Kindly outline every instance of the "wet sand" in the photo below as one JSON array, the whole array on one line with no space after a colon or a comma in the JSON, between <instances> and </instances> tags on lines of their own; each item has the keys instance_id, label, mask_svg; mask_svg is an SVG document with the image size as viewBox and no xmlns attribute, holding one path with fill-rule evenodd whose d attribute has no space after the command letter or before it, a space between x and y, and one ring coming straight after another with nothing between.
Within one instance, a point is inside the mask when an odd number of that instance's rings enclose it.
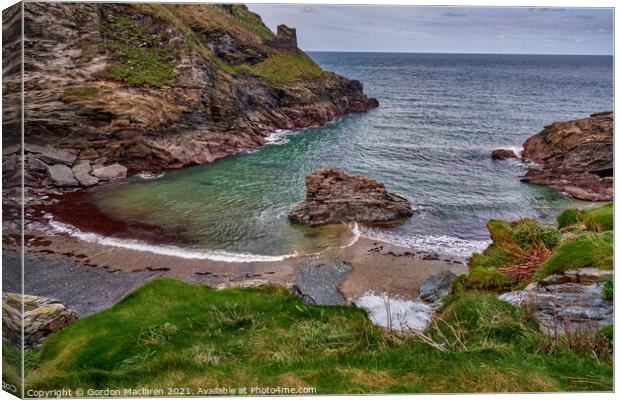
<instances>
[{"instance_id":1,"label":"wet sand","mask_svg":"<svg viewBox=\"0 0 620 400\"><path fill-rule=\"evenodd\" d=\"M295 285L305 293L313 294L318 293L325 303L336 304L352 300L369 291L410 299L417 299L422 282L445 268L458 274L466 272L466 264L454 259L362 238L349 247L331 249L317 255L293 257L280 261L256 262L226 262L201 259L190 259L81 241L68 235L56 234L41 230L29 232L26 236L26 274L36 279L27 279L26 293L56 298L63 301L83 315L109 306L142 282L155 277L173 277L189 282L222 287L246 284L250 281L266 282L289 287ZM17 246L5 237L5 250L18 250ZM4 282L16 280L6 275Z\"/></svg>"}]
</instances>

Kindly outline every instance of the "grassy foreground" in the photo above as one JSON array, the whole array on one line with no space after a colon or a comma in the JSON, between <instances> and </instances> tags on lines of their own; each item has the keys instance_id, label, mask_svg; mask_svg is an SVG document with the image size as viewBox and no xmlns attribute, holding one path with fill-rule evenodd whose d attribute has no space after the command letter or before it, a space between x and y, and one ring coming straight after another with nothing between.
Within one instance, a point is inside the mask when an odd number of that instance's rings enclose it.
<instances>
[{"instance_id":1,"label":"grassy foreground","mask_svg":"<svg viewBox=\"0 0 620 400\"><path fill-rule=\"evenodd\" d=\"M426 340L413 336L405 338L394 336L372 325L363 311L354 307L308 305L282 288L272 286L219 290L169 279L148 282L110 309L80 320L49 338L41 349L32 355L26 382L26 389L93 388L188 388L187 394L200 394L197 388L232 387L316 387L317 393L490 392L612 390L612 370L608 341L600 334L592 334L577 347L569 343L552 343L540 333L532 315L489 294L470 292L450 297L439 315L442 322L426 331Z\"/></svg>"}]
</instances>

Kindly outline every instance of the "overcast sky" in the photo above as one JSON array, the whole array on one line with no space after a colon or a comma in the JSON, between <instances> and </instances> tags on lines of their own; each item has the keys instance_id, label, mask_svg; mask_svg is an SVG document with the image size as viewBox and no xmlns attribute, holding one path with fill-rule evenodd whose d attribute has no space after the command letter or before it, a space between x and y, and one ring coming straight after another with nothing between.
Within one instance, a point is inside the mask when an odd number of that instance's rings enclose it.
<instances>
[{"instance_id":1,"label":"overcast sky","mask_svg":"<svg viewBox=\"0 0 620 400\"><path fill-rule=\"evenodd\" d=\"M504 8L470 7L372 6L315 6L293 5L265 5L251 4L250 9L260 14L267 25L275 31L278 24L285 23L296 28L299 46L306 51L360 51L474 53L574 54L613 54L613 9L559 8Z\"/></svg>"}]
</instances>

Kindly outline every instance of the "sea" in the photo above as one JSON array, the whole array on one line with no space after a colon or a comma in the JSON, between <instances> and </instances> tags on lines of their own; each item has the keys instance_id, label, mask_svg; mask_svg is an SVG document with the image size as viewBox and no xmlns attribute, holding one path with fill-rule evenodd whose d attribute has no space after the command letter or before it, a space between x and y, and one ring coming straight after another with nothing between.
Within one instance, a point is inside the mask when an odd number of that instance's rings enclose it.
<instances>
[{"instance_id":1,"label":"sea","mask_svg":"<svg viewBox=\"0 0 620 400\"><path fill-rule=\"evenodd\" d=\"M526 139L553 122L586 117L593 113L613 110L613 58L609 56L359 53L311 52L310 56L325 69L362 82L366 94L379 100L381 106L366 113L346 115L322 127L274 132L260 149L219 160L212 164L167 171L162 176L137 178L97 190L94 198L99 209L113 219L159 225L177 233L177 240L170 244L178 254L210 256L226 260L262 261L278 259L297 254L311 254L332 247L346 247L362 236L419 249L464 258L485 248L490 241L485 223L490 219L513 220L530 216L551 224L561 209L580 203L547 187L525 184L519 180L530 164L520 159L502 161L492 160L490 154L493 148L511 148L518 152ZM287 216L293 206L305 198L304 177L317 168L331 166L379 180L391 191L409 198L415 210L414 215L402 225L389 228L372 228L355 225L328 226L315 228L289 224ZM139 246L156 247L136 242Z\"/></svg>"}]
</instances>

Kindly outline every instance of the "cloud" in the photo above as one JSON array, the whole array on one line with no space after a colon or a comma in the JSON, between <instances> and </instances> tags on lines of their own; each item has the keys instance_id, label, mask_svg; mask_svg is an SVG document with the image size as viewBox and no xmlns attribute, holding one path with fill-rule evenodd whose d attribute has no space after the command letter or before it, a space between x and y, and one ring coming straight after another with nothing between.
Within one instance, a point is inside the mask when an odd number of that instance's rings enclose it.
<instances>
[{"instance_id":1,"label":"cloud","mask_svg":"<svg viewBox=\"0 0 620 400\"><path fill-rule=\"evenodd\" d=\"M302 10L303 13L312 13L316 12L315 8L313 6L309 5L305 6L304 6Z\"/></svg>"}]
</instances>

